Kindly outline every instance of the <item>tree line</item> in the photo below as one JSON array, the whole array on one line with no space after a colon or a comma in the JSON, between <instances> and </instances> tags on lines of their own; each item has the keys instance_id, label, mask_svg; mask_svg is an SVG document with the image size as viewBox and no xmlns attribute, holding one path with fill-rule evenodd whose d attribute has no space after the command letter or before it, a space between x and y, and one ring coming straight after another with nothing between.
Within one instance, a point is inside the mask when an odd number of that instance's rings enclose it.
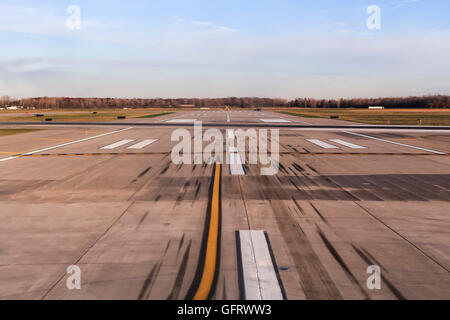
<instances>
[{"instance_id":1,"label":"tree line","mask_svg":"<svg viewBox=\"0 0 450 320\"><path fill-rule=\"evenodd\" d=\"M227 106L235 108L288 108L292 107L301 108L366 108L370 106L382 106L386 108L450 108L450 96L444 95L434 95L430 96L371 98L337 99L322 99L300 98L292 100L249 97L236 97L207 99L193 98L168 99L156 98L147 99L93 98L44 97L28 98L18 100L4 97L0 102L2 106L11 105L17 105L29 109L99 109L122 108L165 108L194 107L198 108L207 107L223 107Z\"/></svg>"}]
</instances>

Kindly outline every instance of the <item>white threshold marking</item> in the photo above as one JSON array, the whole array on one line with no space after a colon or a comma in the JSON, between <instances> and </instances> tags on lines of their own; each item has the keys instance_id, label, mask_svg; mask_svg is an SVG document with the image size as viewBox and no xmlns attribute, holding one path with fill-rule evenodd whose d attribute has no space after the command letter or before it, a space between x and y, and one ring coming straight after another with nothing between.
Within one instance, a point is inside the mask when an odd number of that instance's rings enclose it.
<instances>
[{"instance_id":1,"label":"white threshold marking","mask_svg":"<svg viewBox=\"0 0 450 320\"><path fill-rule=\"evenodd\" d=\"M228 139L235 139L235 134L233 129L227 129L227 135Z\"/></svg>"},{"instance_id":2,"label":"white threshold marking","mask_svg":"<svg viewBox=\"0 0 450 320\"><path fill-rule=\"evenodd\" d=\"M22 154L23 155L30 155L55 149L58 148L74 144L84 142L90 140L95 139L113 134L133 129L133 127L128 127L130 128L127 128L111 132L91 137L78 140L58 145L30 152ZM15 157L3 158L5 159L0 159L0 163L1 162L18 158L18 156L13 156Z\"/></svg>"},{"instance_id":3,"label":"white threshold marking","mask_svg":"<svg viewBox=\"0 0 450 320\"><path fill-rule=\"evenodd\" d=\"M228 149L230 171L232 175L245 175L245 172L243 168L243 162L241 156L238 151L239 150L235 147L231 146ZM230 140L234 141L235 137L235 133L233 129L227 129L227 136L228 140Z\"/></svg>"},{"instance_id":4,"label":"white threshold marking","mask_svg":"<svg viewBox=\"0 0 450 320\"><path fill-rule=\"evenodd\" d=\"M340 144L353 149L366 149L366 147L354 144L340 139L331 139L329 140L338 144Z\"/></svg>"},{"instance_id":5,"label":"white threshold marking","mask_svg":"<svg viewBox=\"0 0 450 320\"><path fill-rule=\"evenodd\" d=\"M147 146L152 144L158 141L158 139L147 139L149 140L145 140L129 147L126 149L142 149Z\"/></svg>"},{"instance_id":6,"label":"white threshold marking","mask_svg":"<svg viewBox=\"0 0 450 320\"><path fill-rule=\"evenodd\" d=\"M174 119L166 121L168 123L192 123L196 121L198 119Z\"/></svg>"},{"instance_id":7,"label":"white threshold marking","mask_svg":"<svg viewBox=\"0 0 450 320\"><path fill-rule=\"evenodd\" d=\"M236 148L230 147L229 151L230 163L229 161L230 171L232 175L245 175L245 172L243 168L243 162L241 157Z\"/></svg>"},{"instance_id":8,"label":"white threshold marking","mask_svg":"<svg viewBox=\"0 0 450 320\"><path fill-rule=\"evenodd\" d=\"M290 123L291 121L283 119L259 119L263 122L268 123Z\"/></svg>"},{"instance_id":9,"label":"white threshold marking","mask_svg":"<svg viewBox=\"0 0 450 320\"><path fill-rule=\"evenodd\" d=\"M240 248L245 295L245 300L283 300L283 295L269 249L266 237L263 231L249 230L239 230Z\"/></svg>"},{"instance_id":10,"label":"white threshold marking","mask_svg":"<svg viewBox=\"0 0 450 320\"><path fill-rule=\"evenodd\" d=\"M230 114L228 111L226 114L227 118L227 122L231 122L230 115Z\"/></svg>"},{"instance_id":11,"label":"white threshold marking","mask_svg":"<svg viewBox=\"0 0 450 320\"><path fill-rule=\"evenodd\" d=\"M129 143L135 141L133 140L123 140L119 141L115 143L105 146L99 149L114 149Z\"/></svg>"},{"instance_id":12,"label":"white threshold marking","mask_svg":"<svg viewBox=\"0 0 450 320\"><path fill-rule=\"evenodd\" d=\"M308 139L306 140L316 145L326 149L338 149L338 147L327 143L317 139Z\"/></svg>"},{"instance_id":13,"label":"white threshold marking","mask_svg":"<svg viewBox=\"0 0 450 320\"><path fill-rule=\"evenodd\" d=\"M415 149L441 155L446 155L446 153L441 152L430 149L423 148L411 145L401 143L388 140L371 136L366 135L352 132L346 131L342 131L349 134L350 134L367 138L392 144Z\"/></svg>"}]
</instances>

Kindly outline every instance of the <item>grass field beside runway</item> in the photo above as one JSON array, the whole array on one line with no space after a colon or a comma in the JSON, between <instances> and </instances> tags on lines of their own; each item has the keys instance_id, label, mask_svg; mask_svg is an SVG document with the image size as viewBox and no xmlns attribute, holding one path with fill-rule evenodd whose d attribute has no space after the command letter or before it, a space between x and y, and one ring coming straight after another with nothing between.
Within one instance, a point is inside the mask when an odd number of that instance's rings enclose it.
<instances>
[{"instance_id":1,"label":"grass field beside runway","mask_svg":"<svg viewBox=\"0 0 450 320\"><path fill-rule=\"evenodd\" d=\"M26 121L45 122L47 118L51 118L52 121L61 122L105 122L117 120L118 117L135 118L153 118L171 114L175 112L161 112L161 110L146 109L140 109L138 110L121 110L95 111L95 114L93 110L87 111L74 111L73 113L69 111L51 111L47 110L42 112L34 111L27 114L15 116L0 113L0 121L5 122L17 122ZM44 116L35 116L39 114Z\"/></svg>"},{"instance_id":2,"label":"grass field beside runway","mask_svg":"<svg viewBox=\"0 0 450 320\"><path fill-rule=\"evenodd\" d=\"M0 137L5 136L13 135L17 134L26 133L30 132L39 131L39 129L0 129Z\"/></svg>"},{"instance_id":3,"label":"grass field beside runway","mask_svg":"<svg viewBox=\"0 0 450 320\"><path fill-rule=\"evenodd\" d=\"M278 109L277 111L283 114L311 118L329 118L332 116L339 116L340 120L352 121L356 122L372 124L410 125L415 125L420 124L420 120L422 120L422 125L450 125L450 109L388 109L380 110L358 109L304 109L295 108L291 109Z\"/></svg>"}]
</instances>

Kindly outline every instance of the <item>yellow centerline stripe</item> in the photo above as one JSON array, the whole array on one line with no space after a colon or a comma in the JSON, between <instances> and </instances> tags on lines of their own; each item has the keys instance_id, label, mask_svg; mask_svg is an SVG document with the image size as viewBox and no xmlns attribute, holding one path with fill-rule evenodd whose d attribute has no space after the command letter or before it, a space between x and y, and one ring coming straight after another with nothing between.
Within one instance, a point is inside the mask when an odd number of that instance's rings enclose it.
<instances>
[{"instance_id":1,"label":"yellow centerline stripe","mask_svg":"<svg viewBox=\"0 0 450 320\"><path fill-rule=\"evenodd\" d=\"M193 300L207 300L214 282L215 277L218 251L219 222L220 218L219 214L220 202L220 184L221 164L216 163L213 188L209 229L204 267L203 272L199 286L194 296Z\"/></svg>"}]
</instances>

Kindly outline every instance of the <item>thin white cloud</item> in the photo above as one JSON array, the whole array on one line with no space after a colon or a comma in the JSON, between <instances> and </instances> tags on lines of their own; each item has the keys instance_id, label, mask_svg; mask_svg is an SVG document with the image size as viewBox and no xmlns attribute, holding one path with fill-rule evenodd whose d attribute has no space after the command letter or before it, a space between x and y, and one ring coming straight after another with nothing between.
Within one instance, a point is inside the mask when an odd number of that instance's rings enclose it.
<instances>
[{"instance_id":1,"label":"thin white cloud","mask_svg":"<svg viewBox=\"0 0 450 320\"><path fill-rule=\"evenodd\" d=\"M192 26L199 27L200 29L219 33L233 33L239 31L230 27L217 24L213 22L188 19L185 18L180 16L169 17L169 21L181 24L181 23L188 24Z\"/></svg>"},{"instance_id":2,"label":"thin white cloud","mask_svg":"<svg viewBox=\"0 0 450 320\"><path fill-rule=\"evenodd\" d=\"M349 29L340 29L339 32L347 34L351 34L365 36L371 36L375 34L369 32L365 32Z\"/></svg>"},{"instance_id":3,"label":"thin white cloud","mask_svg":"<svg viewBox=\"0 0 450 320\"><path fill-rule=\"evenodd\" d=\"M401 1L393 3L393 7L395 8L398 8L410 5L416 3L423 1L421 0L403 0L405 1Z\"/></svg>"}]
</instances>

